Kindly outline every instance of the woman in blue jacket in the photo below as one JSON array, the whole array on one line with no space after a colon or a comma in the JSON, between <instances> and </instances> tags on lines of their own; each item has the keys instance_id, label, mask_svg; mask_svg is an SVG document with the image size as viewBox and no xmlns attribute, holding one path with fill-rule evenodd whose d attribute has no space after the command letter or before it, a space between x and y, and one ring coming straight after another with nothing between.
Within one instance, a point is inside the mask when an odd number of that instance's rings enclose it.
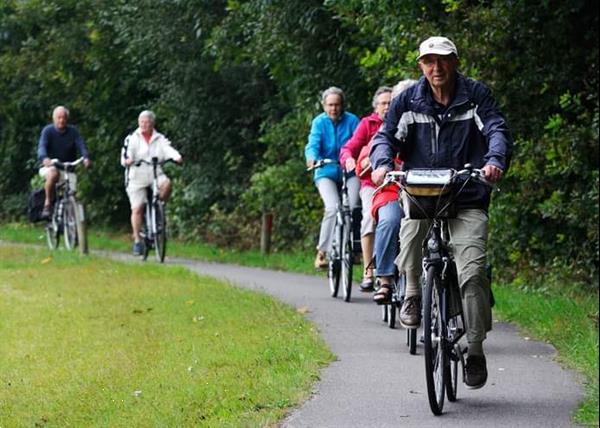
<instances>
[{"instance_id":1,"label":"woman in blue jacket","mask_svg":"<svg viewBox=\"0 0 600 428\"><path fill-rule=\"evenodd\" d=\"M335 87L331 87L323 92L321 100L324 112L317 116L312 122L311 129L305 149L306 164L310 169L318 160L325 159L338 160L341 147L350 139L359 122L358 117L351 113L344 111L345 98L342 89ZM317 269L328 267L326 253L330 250L335 222L336 207L339 200L339 188L342 177L342 171L338 163L331 163L315 170L314 181L324 204L324 213L321 225L315 265ZM358 206L360 182L356 176L352 176L347 181L349 199L351 208Z\"/></svg>"}]
</instances>

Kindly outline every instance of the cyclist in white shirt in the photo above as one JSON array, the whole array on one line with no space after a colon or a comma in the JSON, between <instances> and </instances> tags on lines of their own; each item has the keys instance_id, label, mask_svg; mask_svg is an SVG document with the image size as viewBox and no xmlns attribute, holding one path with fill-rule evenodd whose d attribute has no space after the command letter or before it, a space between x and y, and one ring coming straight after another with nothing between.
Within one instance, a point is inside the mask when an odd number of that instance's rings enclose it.
<instances>
[{"instance_id":1,"label":"cyclist in white shirt","mask_svg":"<svg viewBox=\"0 0 600 428\"><path fill-rule=\"evenodd\" d=\"M151 165L145 164L135 165L141 160L151 162L153 157L157 157L159 161L171 159L180 164L183 160L181 154L171 146L171 142L154 128L155 122L155 115L150 109L141 112L138 118L138 127L133 133L126 137L121 155L121 165L128 168L126 190L131 204L131 219L132 233L134 241L133 250L133 255L141 255L143 248L140 235L145 204L147 200L146 189L153 184L153 169ZM171 194L171 182L159 166L158 174L159 192L160 199L166 202Z\"/></svg>"}]
</instances>

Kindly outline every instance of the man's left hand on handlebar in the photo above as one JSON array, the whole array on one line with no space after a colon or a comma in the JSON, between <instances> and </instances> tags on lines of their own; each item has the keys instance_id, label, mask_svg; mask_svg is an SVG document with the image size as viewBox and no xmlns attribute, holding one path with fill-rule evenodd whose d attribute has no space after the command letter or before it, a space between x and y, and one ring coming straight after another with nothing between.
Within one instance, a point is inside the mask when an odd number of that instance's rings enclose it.
<instances>
[{"instance_id":1,"label":"man's left hand on handlebar","mask_svg":"<svg viewBox=\"0 0 600 428\"><path fill-rule=\"evenodd\" d=\"M497 182L502 178L503 174L503 170L493 165L487 164L489 165L485 165L482 169L485 175L486 180L487 180L493 183Z\"/></svg>"}]
</instances>

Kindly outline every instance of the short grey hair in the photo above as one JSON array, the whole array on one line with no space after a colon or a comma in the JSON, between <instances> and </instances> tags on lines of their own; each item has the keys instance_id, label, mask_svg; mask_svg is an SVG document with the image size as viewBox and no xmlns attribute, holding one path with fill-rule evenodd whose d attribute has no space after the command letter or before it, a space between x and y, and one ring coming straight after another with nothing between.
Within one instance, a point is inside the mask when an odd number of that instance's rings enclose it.
<instances>
[{"instance_id":1,"label":"short grey hair","mask_svg":"<svg viewBox=\"0 0 600 428\"><path fill-rule=\"evenodd\" d=\"M53 109L52 117L54 118L55 115L61 110L65 112L67 116L67 119L70 115L70 113L69 111L65 106L59 105Z\"/></svg>"},{"instance_id":2,"label":"short grey hair","mask_svg":"<svg viewBox=\"0 0 600 428\"><path fill-rule=\"evenodd\" d=\"M342 105L345 105L345 96L343 91L340 87L331 86L322 93L321 99L321 103L324 104L326 100L326 98L330 95L336 95L340 96L342 103Z\"/></svg>"},{"instance_id":3,"label":"short grey hair","mask_svg":"<svg viewBox=\"0 0 600 428\"><path fill-rule=\"evenodd\" d=\"M149 110L145 110L141 112L138 117L138 120L142 118L143 117L148 117L153 124L155 123L156 117L155 113L153 111Z\"/></svg>"},{"instance_id":4,"label":"short grey hair","mask_svg":"<svg viewBox=\"0 0 600 428\"><path fill-rule=\"evenodd\" d=\"M417 83L417 81L412 79L406 79L399 82L393 87L391 95L393 99L399 95L407 89Z\"/></svg>"},{"instance_id":5,"label":"short grey hair","mask_svg":"<svg viewBox=\"0 0 600 428\"><path fill-rule=\"evenodd\" d=\"M380 86L376 91L373 97L372 104L373 108L376 108L378 104L378 96L384 93L390 93L392 92L392 88L388 86Z\"/></svg>"}]
</instances>

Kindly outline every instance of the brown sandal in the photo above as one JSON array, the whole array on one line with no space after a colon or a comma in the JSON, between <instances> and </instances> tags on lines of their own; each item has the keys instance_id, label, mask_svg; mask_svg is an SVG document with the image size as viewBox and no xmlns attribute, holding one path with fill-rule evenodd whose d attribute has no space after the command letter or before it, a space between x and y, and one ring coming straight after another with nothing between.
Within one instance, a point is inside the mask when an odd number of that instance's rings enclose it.
<instances>
[{"instance_id":1,"label":"brown sandal","mask_svg":"<svg viewBox=\"0 0 600 428\"><path fill-rule=\"evenodd\" d=\"M389 304L391 301L391 284L382 284L373 297L374 302L378 304L379 305L385 304Z\"/></svg>"}]
</instances>

